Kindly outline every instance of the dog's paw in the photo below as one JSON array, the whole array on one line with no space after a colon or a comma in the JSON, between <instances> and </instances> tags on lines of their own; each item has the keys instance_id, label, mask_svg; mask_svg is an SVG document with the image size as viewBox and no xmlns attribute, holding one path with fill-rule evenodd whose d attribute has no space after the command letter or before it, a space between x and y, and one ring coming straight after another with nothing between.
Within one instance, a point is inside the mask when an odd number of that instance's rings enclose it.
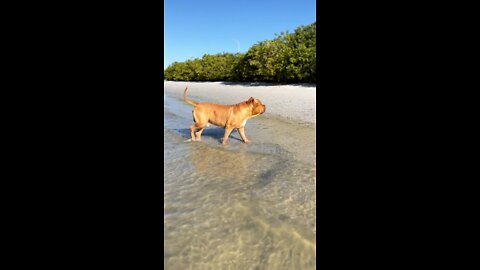
<instances>
[{"instance_id":1,"label":"dog's paw","mask_svg":"<svg viewBox=\"0 0 480 270\"><path fill-rule=\"evenodd\" d=\"M188 139L183 142L191 142L195 140L189 139Z\"/></svg>"},{"instance_id":2,"label":"dog's paw","mask_svg":"<svg viewBox=\"0 0 480 270\"><path fill-rule=\"evenodd\" d=\"M251 143L251 141L249 140L245 140L244 143L247 144Z\"/></svg>"}]
</instances>

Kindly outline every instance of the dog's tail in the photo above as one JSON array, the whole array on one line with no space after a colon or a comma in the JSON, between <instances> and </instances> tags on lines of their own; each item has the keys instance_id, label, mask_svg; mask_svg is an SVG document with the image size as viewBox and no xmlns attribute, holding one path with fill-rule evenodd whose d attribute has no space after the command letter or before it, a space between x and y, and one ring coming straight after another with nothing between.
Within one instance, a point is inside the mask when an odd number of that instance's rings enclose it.
<instances>
[{"instance_id":1,"label":"dog's tail","mask_svg":"<svg viewBox=\"0 0 480 270\"><path fill-rule=\"evenodd\" d=\"M188 86L187 86L184 91L184 101L191 105L195 106L198 105L198 102L188 99L187 100L186 92L188 88Z\"/></svg>"}]
</instances>

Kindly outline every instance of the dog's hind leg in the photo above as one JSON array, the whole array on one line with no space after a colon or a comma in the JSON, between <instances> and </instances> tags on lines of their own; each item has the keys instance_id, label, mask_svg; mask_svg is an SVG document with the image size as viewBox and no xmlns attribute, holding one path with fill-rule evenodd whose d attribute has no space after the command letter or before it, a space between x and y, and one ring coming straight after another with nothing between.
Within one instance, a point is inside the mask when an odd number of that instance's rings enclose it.
<instances>
[{"instance_id":1,"label":"dog's hind leg","mask_svg":"<svg viewBox=\"0 0 480 270\"><path fill-rule=\"evenodd\" d=\"M197 122L198 123L196 123L190 127L191 142L192 141L200 141L201 137L201 134L205 127L205 125L203 125ZM199 129L198 130L198 131L195 130ZM196 137L195 135L196 133Z\"/></svg>"},{"instance_id":2,"label":"dog's hind leg","mask_svg":"<svg viewBox=\"0 0 480 270\"><path fill-rule=\"evenodd\" d=\"M191 141L195 141L195 136L194 134L197 127L198 129L198 124L196 120L195 114L195 110L192 110L192 118L194 123L190 128Z\"/></svg>"},{"instance_id":3,"label":"dog's hind leg","mask_svg":"<svg viewBox=\"0 0 480 270\"><path fill-rule=\"evenodd\" d=\"M197 124L196 123L190 127L190 129L191 141L195 141L195 137L194 133L197 127Z\"/></svg>"},{"instance_id":4,"label":"dog's hind leg","mask_svg":"<svg viewBox=\"0 0 480 270\"><path fill-rule=\"evenodd\" d=\"M202 131L203 131L205 127L200 127L198 131L194 134L196 134L196 139L197 141L201 141L201 137Z\"/></svg>"}]
</instances>

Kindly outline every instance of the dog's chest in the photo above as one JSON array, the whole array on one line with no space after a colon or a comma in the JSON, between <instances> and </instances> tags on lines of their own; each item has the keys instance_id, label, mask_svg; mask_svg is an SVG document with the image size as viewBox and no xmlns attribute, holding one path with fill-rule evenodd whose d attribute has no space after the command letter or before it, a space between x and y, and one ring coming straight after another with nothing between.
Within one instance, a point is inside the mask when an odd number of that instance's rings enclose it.
<instances>
[{"instance_id":1,"label":"dog's chest","mask_svg":"<svg viewBox=\"0 0 480 270\"><path fill-rule=\"evenodd\" d=\"M248 119L246 119L241 123L241 127L244 127L247 122Z\"/></svg>"}]
</instances>

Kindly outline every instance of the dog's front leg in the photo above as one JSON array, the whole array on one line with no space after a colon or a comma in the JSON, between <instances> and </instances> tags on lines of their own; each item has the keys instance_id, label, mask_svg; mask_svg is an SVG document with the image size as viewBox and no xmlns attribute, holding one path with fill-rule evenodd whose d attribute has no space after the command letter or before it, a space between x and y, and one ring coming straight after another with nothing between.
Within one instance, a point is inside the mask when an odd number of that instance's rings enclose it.
<instances>
[{"instance_id":1,"label":"dog's front leg","mask_svg":"<svg viewBox=\"0 0 480 270\"><path fill-rule=\"evenodd\" d=\"M251 142L246 138L246 137L244 129L244 127L240 127L242 128L238 128L238 131L241 137L245 144L246 142L247 144Z\"/></svg>"},{"instance_id":2,"label":"dog's front leg","mask_svg":"<svg viewBox=\"0 0 480 270\"><path fill-rule=\"evenodd\" d=\"M228 126L226 128L225 126L225 131L224 136L222 142L222 144L226 144L226 142L228 138L228 137L233 129L232 127Z\"/></svg>"}]
</instances>

